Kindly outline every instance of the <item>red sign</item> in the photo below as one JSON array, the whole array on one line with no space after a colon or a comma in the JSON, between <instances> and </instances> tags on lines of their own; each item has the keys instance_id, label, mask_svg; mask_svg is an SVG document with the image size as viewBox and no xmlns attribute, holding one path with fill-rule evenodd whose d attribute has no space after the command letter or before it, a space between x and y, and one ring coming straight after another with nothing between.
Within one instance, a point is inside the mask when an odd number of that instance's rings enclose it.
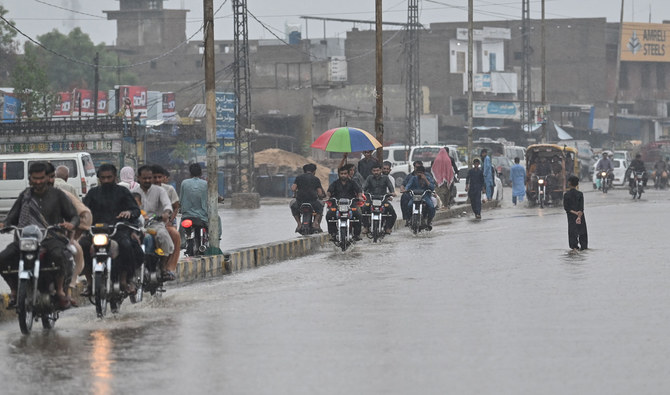
<instances>
[{"instance_id":1,"label":"red sign","mask_svg":"<svg viewBox=\"0 0 670 395\"><path fill-rule=\"evenodd\" d=\"M162 109L163 119L167 119L172 118L176 115L176 108L175 93L171 92L164 92L162 95Z\"/></svg>"},{"instance_id":2,"label":"red sign","mask_svg":"<svg viewBox=\"0 0 670 395\"><path fill-rule=\"evenodd\" d=\"M72 101L71 103L72 94L69 92L59 92L56 97L56 101L53 116L55 118L60 118L67 117L71 116L72 112Z\"/></svg>"},{"instance_id":3,"label":"red sign","mask_svg":"<svg viewBox=\"0 0 670 395\"><path fill-rule=\"evenodd\" d=\"M147 88L140 86L120 86L118 89L119 105L120 109L124 109L124 104L129 102L132 110L133 117L135 118L139 115L141 119L146 119L147 115ZM128 116L128 112L124 111L125 116ZM125 100L129 98L129 101Z\"/></svg>"},{"instance_id":4,"label":"red sign","mask_svg":"<svg viewBox=\"0 0 670 395\"><path fill-rule=\"evenodd\" d=\"M107 93L103 91L98 91L98 115L105 114L107 114L108 110L108 100Z\"/></svg>"},{"instance_id":5,"label":"red sign","mask_svg":"<svg viewBox=\"0 0 670 395\"><path fill-rule=\"evenodd\" d=\"M93 92L89 90L75 89L74 98L74 115L77 116L81 115L84 116L92 116L94 113L93 100Z\"/></svg>"}]
</instances>

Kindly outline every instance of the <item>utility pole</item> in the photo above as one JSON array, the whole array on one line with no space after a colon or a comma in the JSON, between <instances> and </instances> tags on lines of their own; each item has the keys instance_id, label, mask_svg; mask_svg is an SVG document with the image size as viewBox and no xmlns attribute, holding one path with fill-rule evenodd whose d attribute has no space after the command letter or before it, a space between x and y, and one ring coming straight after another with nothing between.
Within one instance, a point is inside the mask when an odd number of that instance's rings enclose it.
<instances>
[{"instance_id":1,"label":"utility pole","mask_svg":"<svg viewBox=\"0 0 670 395\"><path fill-rule=\"evenodd\" d=\"M613 116L612 121L610 124L609 133L613 144L616 133L617 126L618 108L618 101L620 86L620 71L621 63L622 43L621 41L623 33L624 4L624 0L621 0L620 21L619 28L618 47L616 64L615 75L615 82L616 86L613 106Z\"/></svg>"},{"instance_id":2,"label":"utility pole","mask_svg":"<svg viewBox=\"0 0 670 395\"><path fill-rule=\"evenodd\" d=\"M379 163L383 163L383 140L384 135L383 112L383 52L382 41L383 37L382 16L382 0L375 0L376 24L376 106L375 129L376 138L382 145L381 147L377 149L377 158Z\"/></svg>"},{"instance_id":3,"label":"utility pole","mask_svg":"<svg viewBox=\"0 0 670 395\"><path fill-rule=\"evenodd\" d=\"M467 139L468 161L468 168L471 168L473 159L472 155L473 143L473 67L473 42L474 38L473 31L474 28L473 23L473 0L468 0L468 67L467 65L468 73L468 134Z\"/></svg>"},{"instance_id":4,"label":"utility pole","mask_svg":"<svg viewBox=\"0 0 670 395\"><path fill-rule=\"evenodd\" d=\"M531 68L531 46L530 39L531 33L530 12L529 8L530 0L522 0L522 31L523 53L523 61L521 73L522 85L520 101L521 101L521 123L522 129L527 133L531 133L532 119L532 109Z\"/></svg>"},{"instance_id":5,"label":"utility pole","mask_svg":"<svg viewBox=\"0 0 670 395\"><path fill-rule=\"evenodd\" d=\"M210 249L215 251L219 249L219 237L218 194L218 161L216 131L215 74L214 43L214 21L213 0L203 0L204 16L205 27L204 32L205 81L206 99L206 148L208 184L208 196L207 200L209 209L208 215L209 223L208 229L210 234L209 241L210 245Z\"/></svg>"},{"instance_id":6,"label":"utility pole","mask_svg":"<svg viewBox=\"0 0 670 395\"><path fill-rule=\"evenodd\" d=\"M97 120L98 112L98 104L99 74L99 54L97 51L94 58L94 63L95 67L94 68L94 119Z\"/></svg>"},{"instance_id":7,"label":"utility pole","mask_svg":"<svg viewBox=\"0 0 670 395\"><path fill-rule=\"evenodd\" d=\"M542 89L541 96L543 116L542 129L542 133L541 142L546 144L547 136L546 125L547 121L546 100L546 55L545 28L545 0L542 0L541 5L541 16L542 20L541 25L541 32L542 48L541 52L542 72Z\"/></svg>"},{"instance_id":8,"label":"utility pole","mask_svg":"<svg viewBox=\"0 0 670 395\"><path fill-rule=\"evenodd\" d=\"M408 134L408 145L411 146L420 144L420 117L421 111L419 71L419 53L420 45L419 33L420 33L418 0L408 0L408 14L404 47L407 61L406 72L406 115L408 124L407 128Z\"/></svg>"}]
</instances>

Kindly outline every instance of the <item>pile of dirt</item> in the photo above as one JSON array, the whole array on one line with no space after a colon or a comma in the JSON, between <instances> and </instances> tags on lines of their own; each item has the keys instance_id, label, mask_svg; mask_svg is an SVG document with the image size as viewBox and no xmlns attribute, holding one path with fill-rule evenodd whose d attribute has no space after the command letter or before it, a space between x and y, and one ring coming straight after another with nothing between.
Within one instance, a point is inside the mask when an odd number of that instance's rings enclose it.
<instances>
[{"instance_id":1,"label":"pile of dirt","mask_svg":"<svg viewBox=\"0 0 670 395\"><path fill-rule=\"evenodd\" d=\"M302 166L308 163L312 163L317 165L316 175L321 181L323 188L328 189L329 181L330 168L325 165L295 153L273 148L254 153L254 163L256 168L258 168L258 174L264 174L273 175L279 173L285 174L290 173L297 175L303 173Z\"/></svg>"}]
</instances>

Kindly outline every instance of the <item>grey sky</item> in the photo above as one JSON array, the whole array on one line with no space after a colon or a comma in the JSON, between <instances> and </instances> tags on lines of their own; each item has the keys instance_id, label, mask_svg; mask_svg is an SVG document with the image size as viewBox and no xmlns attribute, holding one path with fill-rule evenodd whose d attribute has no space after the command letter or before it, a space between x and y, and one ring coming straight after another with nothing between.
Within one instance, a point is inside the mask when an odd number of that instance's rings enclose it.
<instances>
[{"instance_id":1,"label":"grey sky","mask_svg":"<svg viewBox=\"0 0 670 395\"><path fill-rule=\"evenodd\" d=\"M107 21L103 10L116 10L119 6L118 0L0 0L0 4L10 11L6 16L14 20L18 28L33 38L55 29L65 34L78 25L96 43L114 44L116 34L115 21ZM302 24L303 38L306 34L305 23L299 15L339 18L374 20L375 0L247 0L248 9L274 33L284 38L285 24ZM545 0L546 18L567 18L604 17L611 22L618 22L621 2L617 0ZM467 0L420 0L420 22L424 24L439 22L467 20ZM664 20L670 20L670 0L626 0L624 21L647 22L660 23ZM476 21L508 19L521 19L521 0L474 0ZM191 10L187 15L187 38L200 28L203 0L165 0L164 7L169 9L184 8ZM232 17L231 0L226 0L215 19L215 35L217 39L232 39ZM407 17L407 0L383 0L384 21L405 22ZM249 15L249 39L275 37ZM344 37L346 31L351 29L351 24L328 22L326 26L326 35ZM323 37L323 22L310 21L308 27L309 37L318 38ZM531 18L540 18L540 0L530 0ZM215 11L225 0L214 0ZM64 10L57 7L75 10L79 13ZM197 34L194 39L201 39L203 35ZM368 29L370 25L364 25L360 29Z\"/></svg>"}]
</instances>

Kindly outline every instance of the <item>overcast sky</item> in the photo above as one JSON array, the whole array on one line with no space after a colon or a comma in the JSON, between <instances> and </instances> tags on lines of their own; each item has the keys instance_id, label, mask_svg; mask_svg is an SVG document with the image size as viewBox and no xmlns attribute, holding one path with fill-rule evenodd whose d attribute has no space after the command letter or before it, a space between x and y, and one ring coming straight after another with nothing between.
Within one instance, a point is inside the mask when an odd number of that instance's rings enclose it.
<instances>
[{"instance_id":1,"label":"overcast sky","mask_svg":"<svg viewBox=\"0 0 670 395\"><path fill-rule=\"evenodd\" d=\"M114 44L116 37L116 21L107 21L103 10L117 10L119 6L118 0L0 0L1 4L10 12L5 16L13 20L21 31L34 38L54 29L66 33L78 26L97 43ZM262 26L249 15L249 39L275 38L267 29L284 38L285 24L301 24L303 37L323 38L323 22L310 20L306 32L305 20L301 19L301 15L336 18L374 20L375 0L247 0L248 10L267 27ZM604 17L611 22L618 22L621 2L617 0L545 0L546 18L569 18ZM420 22L424 24L452 21L467 21L467 0L420 0ZM625 0L624 21L660 23L664 20L670 20L670 0ZM474 21L510 19L521 19L521 0L474 0ZM201 25L203 0L166 0L163 8L170 9L184 8L191 10L187 15L187 38L196 32ZM215 39L232 39L232 15L231 0L214 0L214 10L223 5L216 15L215 24ZM407 22L407 0L383 0L384 21ZM325 34L329 37L345 37L345 32L351 29L352 23L327 22ZM530 0L531 18L540 18L541 0ZM197 34L194 39L202 39L202 34ZM360 29L367 29L369 25L364 25Z\"/></svg>"}]
</instances>

